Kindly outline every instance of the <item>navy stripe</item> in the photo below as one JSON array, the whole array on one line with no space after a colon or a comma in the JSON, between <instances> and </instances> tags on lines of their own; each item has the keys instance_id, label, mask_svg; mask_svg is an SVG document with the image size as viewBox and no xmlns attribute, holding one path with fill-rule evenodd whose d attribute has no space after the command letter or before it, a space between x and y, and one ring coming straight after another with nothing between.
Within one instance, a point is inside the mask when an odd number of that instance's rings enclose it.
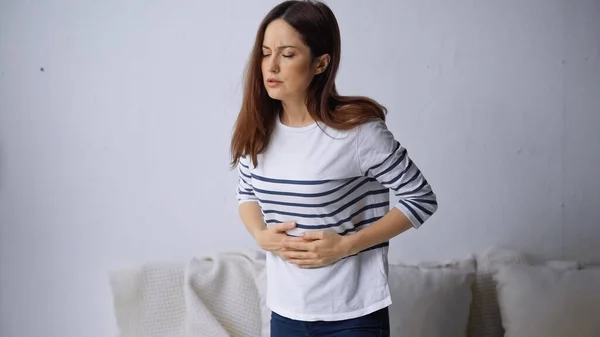
<instances>
[{"instance_id":1,"label":"navy stripe","mask_svg":"<svg viewBox=\"0 0 600 337\"><path fill-rule=\"evenodd\" d=\"M380 163L374 166L373 166L365 171L365 175L369 175L369 171L373 170L381 166L382 165L389 159L394 155L400 146L400 143L397 141L394 149L391 154Z\"/></svg>"},{"instance_id":2,"label":"navy stripe","mask_svg":"<svg viewBox=\"0 0 600 337\"><path fill-rule=\"evenodd\" d=\"M359 223L354 224L354 228L350 228L338 234L342 235L347 235L347 234L352 232L356 232L357 228L358 228L365 225L373 223L377 221L383 217L379 216L378 216L376 217L375 217L358 222Z\"/></svg>"},{"instance_id":3,"label":"navy stripe","mask_svg":"<svg viewBox=\"0 0 600 337\"><path fill-rule=\"evenodd\" d=\"M244 192L238 189L238 194L252 196L254 196L254 193L248 192Z\"/></svg>"},{"instance_id":4,"label":"navy stripe","mask_svg":"<svg viewBox=\"0 0 600 337\"><path fill-rule=\"evenodd\" d=\"M427 185L427 181L425 179L418 187L413 190L400 193L395 193L396 196L402 196L411 195L416 192L420 190ZM392 190L395 190L395 188L392 188Z\"/></svg>"},{"instance_id":5,"label":"navy stripe","mask_svg":"<svg viewBox=\"0 0 600 337\"><path fill-rule=\"evenodd\" d=\"M437 205L437 201L436 200L422 199L418 198L414 198L410 200L412 200L417 202L424 203L428 204Z\"/></svg>"},{"instance_id":6,"label":"navy stripe","mask_svg":"<svg viewBox=\"0 0 600 337\"><path fill-rule=\"evenodd\" d=\"M358 255L358 254L372 250L389 246L389 242L386 241L386 242L381 243L374 246L368 248L359 252L359 253L345 257L346 258Z\"/></svg>"},{"instance_id":7,"label":"navy stripe","mask_svg":"<svg viewBox=\"0 0 600 337\"><path fill-rule=\"evenodd\" d=\"M433 195L434 193L431 189L430 191L424 194L416 196L411 196L411 198L421 198L429 196L429 195ZM426 200L428 199L424 199L422 200ZM434 197L435 199L435 196ZM436 203L437 205L437 202Z\"/></svg>"},{"instance_id":8,"label":"navy stripe","mask_svg":"<svg viewBox=\"0 0 600 337\"><path fill-rule=\"evenodd\" d=\"M389 242L386 241L386 242L381 243L368 248L359 252L360 253L372 250L379 248L385 247L389 246Z\"/></svg>"},{"instance_id":9,"label":"navy stripe","mask_svg":"<svg viewBox=\"0 0 600 337\"><path fill-rule=\"evenodd\" d=\"M389 193L389 189L385 188L387 189L383 189L370 191L350 201L341 207L337 210L328 214L307 214L288 212L283 212L275 210L265 210L265 214L276 214L292 216L307 218L320 218L331 217L341 212L347 208L353 205L362 199L368 196L372 195L376 195L380 194Z\"/></svg>"},{"instance_id":10,"label":"navy stripe","mask_svg":"<svg viewBox=\"0 0 600 337\"><path fill-rule=\"evenodd\" d=\"M383 185L390 185L394 183L399 179L404 176L405 173L412 167L413 163L412 161L409 161L409 163L405 169L397 176L391 180L386 182L382 182Z\"/></svg>"},{"instance_id":11,"label":"navy stripe","mask_svg":"<svg viewBox=\"0 0 600 337\"><path fill-rule=\"evenodd\" d=\"M361 213L366 211L370 209L373 209L381 207L385 207L389 206L389 202L375 204L366 206L354 213L350 216L335 223L330 224L318 225L310 225L300 224L296 222L296 227L303 229L318 229L335 227L352 220L355 217ZM267 223L282 223L284 222L274 219L264 221Z\"/></svg>"},{"instance_id":12,"label":"navy stripe","mask_svg":"<svg viewBox=\"0 0 600 337\"><path fill-rule=\"evenodd\" d=\"M405 186L412 182L416 179L421 176L421 173L418 169L417 171L412 178L411 178L407 181L395 187L394 190L398 191L399 190Z\"/></svg>"},{"instance_id":13,"label":"navy stripe","mask_svg":"<svg viewBox=\"0 0 600 337\"><path fill-rule=\"evenodd\" d=\"M251 184L250 184L244 179L240 176L241 181L242 181L247 185L251 186Z\"/></svg>"},{"instance_id":14,"label":"navy stripe","mask_svg":"<svg viewBox=\"0 0 600 337\"><path fill-rule=\"evenodd\" d=\"M244 167L244 168L249 169L249 166L246 165L240 161L239 160L239 164Z\"/></svg>"},{"instance_id":15,"label":"navy stripe","mask_svg":"<svg viewBox=\"0 0 600 337\"><path fill-rule=\"evenodd\" d=\"M354 227L357 228L366 225L366 224L370 224L375 222L381 219L382 217L383 216L380 216L365 220L364 220L355 224Z\"/></svg>"},{"instance_id":16,"label":"navy stripe","mask_svg":"<svg viewBox=\"0 0 600 337\"><path fill-rule=\"evenodd\" d=\"M339 235L344 236L350 234L348 233L352 233L356 232L356 229L354 228L349 228L344 231L340 233L338 233Z\"/></svg>"},{"instance_id":17,"label":"navy stripe","mask_svg":"<svg viewBox=\"0 0 600 337\"><path fill-rule=\"evenodd\" d=\"M333 181L331 180L292 180L276 179L259 176L255 174L251 174L252 178L258 180L271 183L285 184L300 185L316 185L323 184Z\"/></svg>"},{"instance_id":18,"label":"navy stripe","mask_svg":"<svg viewBox=\"0 0 600 337\"><path fill-rule=\"evenodd\" d=\"M421 224L423 223L423 221L422 219L414 209L408 204L404 201L403 200L399 200L399 204L400 203L406 207Z\"/></svg>"},{"instance_id":19,"label":"navy stripe","mask_svg":"<svg viewBox=\"0 0 600 337\"><path fill-rule=\"evenodd\" d=\"M271 204L287 206L298 207L324 207L333 204L342 200L351 194L355 191L360 187L370 181L365 179L360 183L355 186L340 197L334 200L319 204L307 204L295 203L275 201L262 199L257 199L261 202L265 204ZM364 197L365 195L361 196Z\"/></svg>"},{"instance_id":20,"label":"navy stripe","mask_svg":"<svg viewBox=\"0 0 600 337\"><path fill-rule=\"evenodd\" d=\"M247 174L246 174L240 169L239 171L241 175L247 178L250 178L251 180L252 176Z\"/></svg>"},{"instance_id":21,"label":"navy stripe","mask_svg":"<svg viewBox=\"0 0 600 337\"><path fill-rule=\"evenodd\" d=\"M373 177L376 178L377 178L391 171L403 161L406 155L407 151L405 150L404 150L399 158L389 167L383 171L378 174Z\"/></svg>"},{"instance_id":22,"label":"navy stripe","mask_svg":"<svg viewBox=\"0 0 600 337\"><path fill-rule=\"evenodd\" d=\"M350 228L338 234L343 236L349 234L347 233L352 233L357 231L357 227L358 228L365 225L373 223L377 221L383 217L380 216L376 217L364 220L354 224L354 228Z\"/></svg>"},{"instance_id":23,"label":"navy stripe","mask_svg":"<svg viewBox=\"0 0 600 337\"><path fill-rule=\"evenodd\" d=\"M307 198L316 197L320 197L328 195L334 193L347 186L353 182L364 177L356 177L351 179L347 182L329 191L322 192L318 193L295 193L289 192L273 191L261 189L254 187L254 191L265 194L278 195L286 196L301 197ZM372 178L369 178L368 181L371 182L376 180Z\"/></svg>"},{"instance_id":24,"label":"navy stripe","mask_svg":"<svg viewBox=\"0 0 600 337\"><path fill-rule=\"evenodd\" d=\"M434 213L429 210L428 210L421 205L416 202L415 201L410 199L406 199L406 201L410 203L419 209L423 212L430 216Z\"/></svg>"}]
</instances>

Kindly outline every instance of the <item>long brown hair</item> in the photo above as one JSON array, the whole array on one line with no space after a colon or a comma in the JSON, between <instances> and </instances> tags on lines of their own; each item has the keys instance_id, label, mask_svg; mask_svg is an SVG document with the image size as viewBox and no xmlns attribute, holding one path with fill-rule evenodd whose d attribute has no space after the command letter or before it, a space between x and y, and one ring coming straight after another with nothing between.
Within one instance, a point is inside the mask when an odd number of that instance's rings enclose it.
<instances>
[{"instance_id":1,"label":"long brown hair","mask_svg":"<svg viewBox=\"0 0 600 337\"><path fill-rule=\"evenodd\" d=\"M331 9L323 3L316 1L285 1L272 9L261 22L246 70L242 105L235 126L231 143L232 166L236 167L241 156L249 156L255 166L258 165L257 155L266 149L277 118L282 109L281 101L269 98L264 84L261 67L262 57L262 45L266 27L275 19L282 19L299 32L304 42L310 49L313 60L322 55L329 54L330 62L324 73L315 76L308 89L306 101L308 112L313 119L335 129L344 130L351 129L374 118L385 120L387 109L370 98L359 96L340 96L336 90L335 79L340 62L341 42L338 23Z\"/></svg>"}]
</instances>

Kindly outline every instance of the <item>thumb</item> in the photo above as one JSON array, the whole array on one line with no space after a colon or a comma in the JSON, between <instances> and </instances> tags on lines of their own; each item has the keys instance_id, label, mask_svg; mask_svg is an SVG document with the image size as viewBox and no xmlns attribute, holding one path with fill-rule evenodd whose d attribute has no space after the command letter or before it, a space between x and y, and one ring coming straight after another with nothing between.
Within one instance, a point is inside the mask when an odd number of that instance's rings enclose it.
<instances>
[{"instance_id":1,"label":"thumb","mask_svg":"<svg viewBox=\"0 0 600 337\"><path fill-rule=\"evenodd\" d=\"M284 232L293 228L296 226L295 222L285 222L275 225L274 228L275 232Z\"/></svg>"}]
</instances>

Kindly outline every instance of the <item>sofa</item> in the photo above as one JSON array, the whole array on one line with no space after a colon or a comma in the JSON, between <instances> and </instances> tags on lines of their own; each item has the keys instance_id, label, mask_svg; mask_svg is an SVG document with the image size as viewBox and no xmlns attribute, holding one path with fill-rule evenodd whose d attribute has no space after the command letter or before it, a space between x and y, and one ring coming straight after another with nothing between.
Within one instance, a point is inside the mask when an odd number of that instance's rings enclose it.
<instances>
[{"instance_id":1,"label":"sofa","mask_svg":"<svg viewBox=\"0 0 600 337\"><path fill-rule=\"evenodd\" d=\"M417 264L388 264L389 282L393 305L389 307L391 336L406 337L501 337L600 337L600 265L578 261L544 261L513 249L493 248L486 251L453 261L422 262ZM270 311L265 304L265 289L266 285L264 253L257 250L245 250L234 252L218 252L176 263L150 263L132 268L110 271L109 276L119 337L128 337L269 336Z\"/></svg>"}]
</instances>

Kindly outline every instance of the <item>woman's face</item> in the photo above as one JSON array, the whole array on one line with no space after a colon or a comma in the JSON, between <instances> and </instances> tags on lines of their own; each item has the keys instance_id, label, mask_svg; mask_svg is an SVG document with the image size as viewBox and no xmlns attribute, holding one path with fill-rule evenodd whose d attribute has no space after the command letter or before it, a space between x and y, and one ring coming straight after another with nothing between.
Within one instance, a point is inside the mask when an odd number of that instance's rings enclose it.
<instances>
[{"instance_id":1,"label":"woman's face","mask_svg":"<svg viewBox=\"0 0 600 337\"><path fill-rule=\"evenodd\" d=\"M308 46L304 44L300 35L295 29L282 19L278 19L273 21L267 26L264 37L262 47L262 70L263 80L268 94L272 99L283 100L295 100L304 99L308 88L314 76L325 69L319 66L319 62L313 62L310 50Z\"/></svg>"}]
</instances>

